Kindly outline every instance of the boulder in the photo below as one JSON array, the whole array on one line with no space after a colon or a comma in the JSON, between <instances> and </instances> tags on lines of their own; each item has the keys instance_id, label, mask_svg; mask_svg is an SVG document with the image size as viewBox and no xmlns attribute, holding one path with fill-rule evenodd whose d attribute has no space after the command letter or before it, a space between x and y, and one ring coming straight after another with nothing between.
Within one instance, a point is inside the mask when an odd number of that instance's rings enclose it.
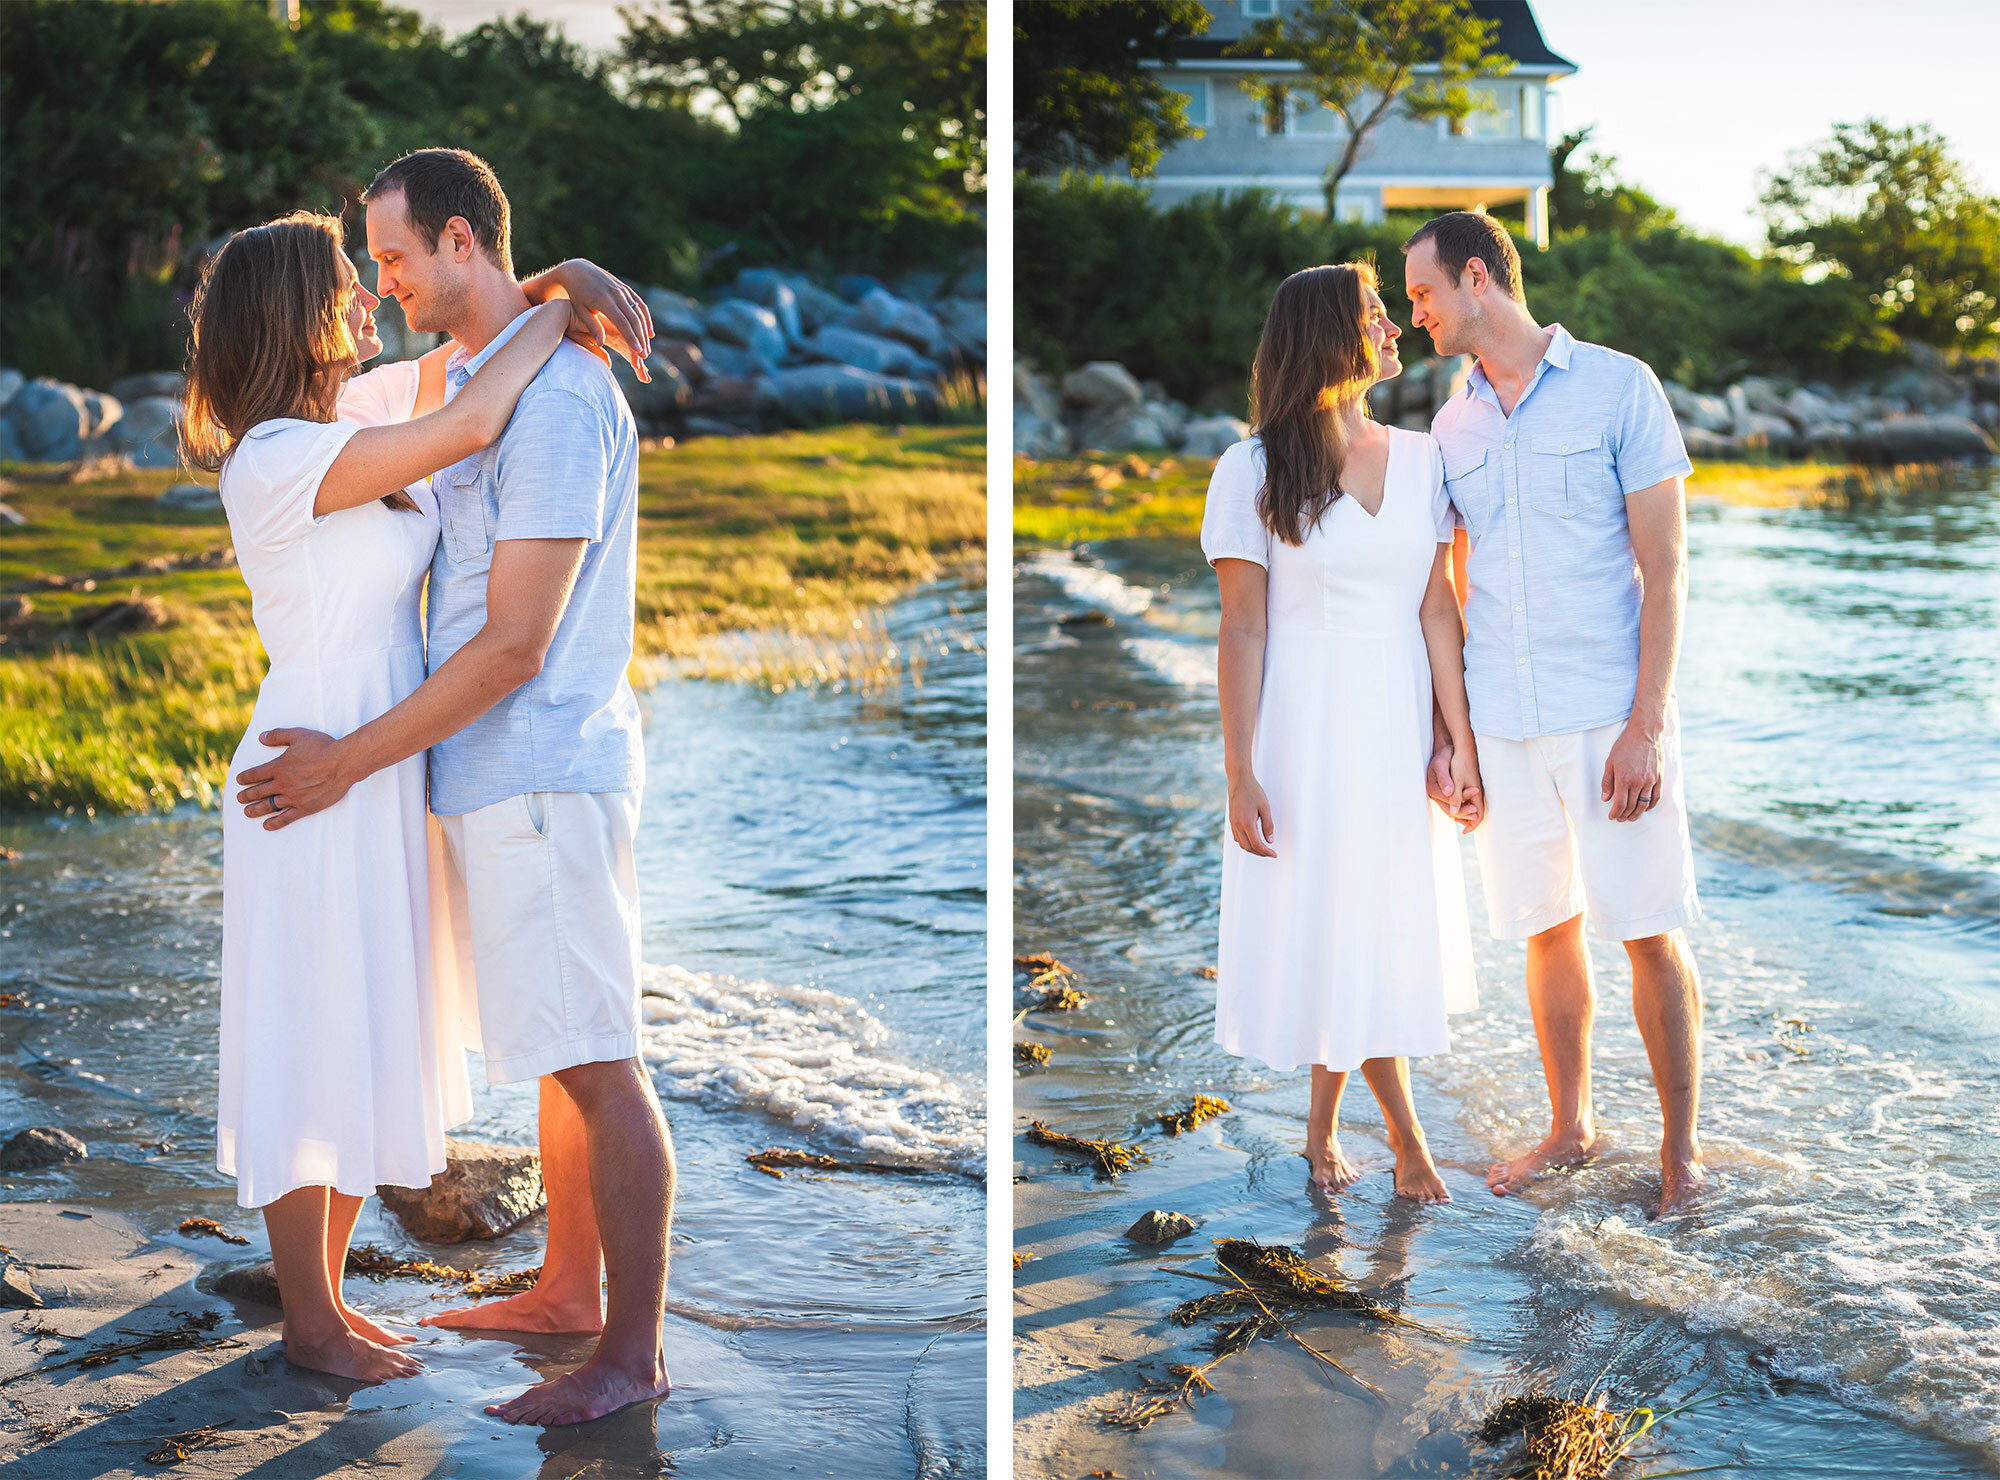
<instances>
[{"instance_id":1,"label":"boulder","mask_svg":"<svg viewBox=\"0 0 2000 1480\"><path fill-rule=\"evenodd\" d=\"M27 460L26 453L12 424L0 417L0 461L18 462Z\"/></svg>"},{"instance_id":2,"label":"boulder","mask_svg":"<svg viewBox=\"0 0 2000 1480\"><path fill-rule=\"evenodd\" d=\"M1014 369L1014 445L1017 455L1040 459L1066 455L1071 449L1069 432L1063 422L1061 401L1050 381L1024 362L1017 362Z\"/></svg>"},{"instance_id":3,"label":"boulder","mask_svg":"<svg viewBox=\"0 0 2000 1480\"><path fill-rule=\"evenodd\" d=\"M492 1239L511 1230L543 1207L545 1200L539 1154L530 1149L446 1139L447 1169L433 1177L427 1189L380 1186L376 1190L385 1208L394 1213L412 1236L429 1243L455 1244L473 1238Z\"/></svg>"},{"instance_id":4,"label":"boulder","mask_svg":"<svg viewBox=\"0 0 2000 1480\"><path fill-rule=\"evenodd\" d=\"M701 386L688 410L691 423L694 416L755 426L767 411L775 413L780 407L775 386L769 376L718 376L708 380Z\"/></svg>"},{"instance_id":5,"label":"boulder","mask_svg":"<svg viewBox=\"0 0 2000 1480\"><path fill-rule=\"evenodd\" d=\"M1145 405L1145 410L1164 433L1168 445L1178 448L1183 440L1184 431L1189 419L1188 409L1183 403L1169 399L1155 400L1149 399Z\"/></svg>"},{"instance_id":6,"label":"boulder","mask_svg":"<svg viewBox=\"0 0 2000 1480\"><path fill-rule=\"evenodd\" d=\"M1966 459L1988 462L1994 455L1994 442L1977 424L1964 417L1940 415L1901 417L1863 424L1847 442L1848 454L1858 461L1888 464Z\"/></svg>"},{"instance_id":7,"label":"boulder","mask_svg":"<svg viewBox=\"0 0 2000 1480\"><path fill-rule=\"evenodd\" d=\"M15 434L19 461L71 461L80 456L82 440L90 434L91 411L84 392L74 386L44 377L29 382L10 398L0 415Z\"/></svg>"},{"instance_id":8,"label":"boulder","mask_svg":"<svg viewBox=\"0 0 2000 1480\"><path fill-rule=\"evenodd\" d=\"M1073 440L1077 450L1119 451L1164 448L1169 445L1167 431L1145 405L1117 405L1090 412L1073 423Z\"/></svg>"},{"instance_id":9,"label":"boulder","mask_svg":"<svg viewBox=\"0 0 2000 1480\"><path fill-rule=\"evenodd\" d=\"M776 367L776 362L762 354L735 344L716 339L703 340L699 347L704 365L713 376L729 379L751 379L771 373Z\"/></svg>"},{"instance_id":10,"label":"boulder","mask_svg":"<svg viewBox=\"0 0 2000 1480\"><path fill-rule=\"evenodd\" d=\"M829 326L821 329L799 347L811 359L847 365L888 375L908 375L914 371L920 358L912 348L901 341L838 326Z\"/></svg>"},{"instance_id":11,"label":"boulder","mask_svg":"<svg viewBox=\"0 0 2000 1480\"><path fill-rule=\"evenodd\" d=\"M130 414L130 403L146 398L159 397L183 399L185 391L185 377L178 371L162 371L130 375L113 382L109 393L127 405L127 413ZM381 316L378 311L378 325Z\"/></svg>"},{"instance_id":12,"label":"boulder","mask_svg":"<svg viewBox=\"0 0 2000 1480\"><path fill-rule=\"evenodd\" d=\"M746 268L739 272L737 280L726 291L727 295L747 300L765 307L774 314L781 330L789 341L796 341L802 337L803 331L799 306L795 291L777 270L766 268Z\"/></svg>"},{"instance_id":13,"label":"boulder","mask_svg":"<svg viewBox=\"0 0 2000 1480\"><path fill-rule=\"evenodd\" d=\"M784 358L787 347L787 339L776 315L768 308L741 298L723 299L711 307L705 315L704 352L708 353L708 343L715 341L738 346L748 350L762 361L774 366Z\"/></svg>"},{"instance_id":14,"label":"boulder","mask_svg":"<svg viewBox=\"0 0 2000 1480\"><path fill-rule=\"evenodd\" d=\"M1250 432L1248 424L1236 418L1217 415L1190 421L1183 430L1182 453L1190 457L1217 458L1231 445L1248 439Z\"/></svg>"},{"instance_id":15,"label":"boulder","mask_svg":"<svg viewBox=\"0 0 2000 1480\"><path fill-rule=\"evenodd\" d=\"M6 411L8 402L14 399L14 393L28 383L28 378L19 371L0 365L0 411Z\"/></svg>"},{"instance_id":16,"label":"boulder","mask_svg":"<svg viewBox=\"0 0 2000 1480\"><path fill-rule=\"evenodd\" d=\"M1881 388L1882 394L1902 403L1913 411L1939 410L1953 405L1965 396L1955 380L1938 369L1927 369L1914 365L1888 378Z\"/></svg>"},{"instance_id":17,"label":"boulder","mask_svg":"<svg viewBox=\"0 0 2000 1480\"><path fill-rule=\"evenodd\" d=\"M982 363L986 360L987 315L985 299L950 297L940 301L934 308L935 317L939 320L952 347L971 359Z\"/></svg>"},{"instance_id":18,"label":"boulder","mask_svg":"<svg viewBox=\"0 0 2000 1480\"><path fill-rule=\"evenodd\" d=\"M858 274L839 276L834 285L835 293L847 304L857 304L872 291L884 290L882 284L871 276Z\"/></svg>"},{"instance_id":19,"label":"boulder","mask_svg":"<svg viewBox=\"0 0 2000 1480\"><path fill-rule=\"evenodd\" d=\"M1677 382L1666 381L1664 387L1671 408L1684 433L1691 428L1710 434L1727 435L1732 430L1733 417L1729 403L1722 397L1699 393Z\"/></svg>"},{"instance_id":20,"label":"boulder","mask_svg":"<svg viewBox=\"0 0 2000 1480\"><path fill-rule=\"evenodd\" d=\"M123 404L116 398L99 391L84 389L82 392L89 422L85 435L86 440L102 438L123 418Z\"/></svg>"},{"instance_id":21,"label":"boulder","mask_svg":"<svg viewBox=\"0 0 2000 1480\"><path fill-rule=\"evenodd\" d=\"M1829 397L1820 395L1807 388L1802 387L1794 390L1784 401L1784 412L1801 430L1848 419L1847 409Z\"/></svg>"},{"instance_id":22,"label":"boulder","mask_svg":"<svg viewBox=\"0 0 2000 1480\"><path fill-rule=\"evenodd\" d=\"M804 333L809 335L826 326L837 323L847 312L849 305L838 295L816 285L802 277L794 276L787 279L797 303L801 327Z\"/></svg>"},{"instance_id":23,"label":"boulder","mask_svg":"<svg viewBox=\"0 0 2000 1480\"><path fill-rule=\"evenodd\" d=\"M9 1171L33 1169L87 1159L88 1151L86 1144L72 1134L54 1127L40 1126L21 1130L0 1147L0 1170Z\"/></svg>"},{"instance_id":24,"label":"boulder","mask_svg":"<svg viewBox=\"0 0 2000 1480\"><path fill-rule=\"evenodd\" d=\"M975 299L983 304L987 297L987 267L981 253L980 259L965 266L954 276L944 292L947 297Z\"/></svg>"},{"instance_id":25,"label":"boulder","mask_svg":"<svg viewBox=\"0 0 2000 1480\"><path fill-rule=\"evenodd\" d=\"M642 383L623 356L612 356L612 370L634 416L643 420L654 420L685 407L693 398L693 383L677 363L660 349L655 349L644 362L652 380Z\"/></svg>"},{"instance_id":26,"label":"boulder","mask_svg":"<svg viewBox=\"0 0 2000 1480\"><path fill-rule=\"evenodd\" d=\"M164 603L157 597L147 596L79 609L72 616L73 625L80 634L95 639L105 639L164 629L172 624L172 619Z\"/></svg>"},{"instance_id":27,"label":"boulder","mask_svg":"<svg viewBox=\"0 0 2000 1480\"><path fill-rule=\"evenodd\" d=\"M109 439L112 450L130 458L135 466L153 468L178 466L180 462L180 431L185 415L183 401L167 396L146 396L127 403L124 414L110 432Z\"/></svg>"},{"instance_id":28,"label":"boulder","mask_svg":"<svg viewBox=\"0 0 2000 1480\"><path fill-rule=\"evenodd\" d=\"M273 1262L267 1261L232 1266L214 1277L208 1288L215 1293L263 1305L275 1309L282 1309L282 1298Z\"/></svg>"},{"instance_id":29,"label":"boulder","mask_svg":"<svg viewBox=\"0 0 2000 1480\"><path fill-rule=\"evenodd\" d=\"M753 429L739 424L699 415L686 417L683 423L686 434L691 437L707 436L738 437L751 435Z\"/></svg>"},{"instance_id":30,"label":"boulder","mask_svg":"<svg viewBox=\"0 0 2000 1480\"><path fill-rule=\"evenodd\" d=\"M1192 1233L1197 1225L1185 1214L1160 1210L1148 1210L1124 1234L1128 1239L1154 1246L1163 1245Z\"/></svg>"},{"instance_id":31,"label":"boulder","mask_svg":"<svg viewBox=\"0 0 2000 1480\"><path fill-rule=\"evenodd\" d=\"M1786 414L1787 393L1779 382L1769 377L1750 376L1737 383L1742 392L1749 410L1768 416L1782 416Z\"/></svg>"},{"instance_id":32,"label":"boulder","mask_svg":"<svg viewBox=\"0 0 2000 1480\"><path fill-rule=\"evenodd\" d=\"M209 510L220 511L222 507L218 487L192 483L170 485L155 501L158 508L176 510Z\"/></svg>"},{"instance_id":33,"label":"boulder","mask_svg":"<svg viewBox=\"0 0 2000 1480\"><path fill-rule=\"evenodd\" d=\"M1136 379L1121 365L1115 362L1092 362L1064 376L1061 385L1062 400L1066 407L1087 412L1116 408L1138 409L1143 403L1143 393Z\"/></svg>"},{"instance_id":34,"label":"boulder","mask_svg":"<svg viewBox=\"0 0 2000 1480\"><path fill-rule=\"evenodd\" d=\"M647 306L656 338L699 339L703 327L700 306L684 295L656 287L642 287L637 290Z\"/></svg>"},{"instance_id":35,"label":"boulder","mask_svg":"<svg viewBox=\"0 0 2000 1480\"><path fill-rule=\"evenodd\" d=\"M938 401L935 390L914 380L894 377L846 365L811 365L781 370L774 377L777 393L788 421L805 425L844 421L902 421L926 419L936 414Z\"/></svg>"},{"instance_id":36,"label":"boulder","mask_svg":"<svg viewBox=\"0 0 2000 1480\"><path fill-rule=\"evenodd\" d=\"M943 296L954 274L946 269L924 267L905 270L897 275L892 289L896 295L916 303L929 303Z\"/></svg>"},{"instance_id":37,"label":"boulder","mask_svg":"<svg viewBox=\"0 0 2000 1480\"><path fill-rule=\"evenodd\" d=\"M1710 430L1702 426L1683 422L1680 428L1683 445L1690 458L1705 458L1718 459L1732 457L1738 451L1735 439L1726 434Z\"/></svg>"},{"instance_id":38,"label":"boulder","mask_svg":"<svg viewBox=\"0 0 2000 1480\"><path fill-rule=\"evenodd\" d=\"M942 358L949 350L949 342L938 319L926 309L878 288L865 296L842 320L843 326L904 341L930 359Z\"/></svg>"}]
</instances>

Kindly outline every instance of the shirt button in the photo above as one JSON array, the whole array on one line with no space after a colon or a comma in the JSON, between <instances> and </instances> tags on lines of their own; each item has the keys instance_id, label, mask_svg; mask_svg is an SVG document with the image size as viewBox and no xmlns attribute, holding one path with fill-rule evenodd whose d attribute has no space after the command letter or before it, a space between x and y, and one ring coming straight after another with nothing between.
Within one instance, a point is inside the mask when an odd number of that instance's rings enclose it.
<instances>
[{"instance_id":1,"label":"shirt button","mask_svg":"<svg viewBox=\"0 0 2000 1480\"><path fill-rule=\"evenodd\" d=\"M1518 604L1514 606L1514 611L1518 613L1522 612L1525 608L1521 605Z\"/></svg>"},{"instance_id":2,"label":"shirt button","mask_svg":"<svg viewBox=\"0 0 2000 1480\"><path fill-rule=\"evenodd\" d=\"M1526 664L1527 660L1524 656L1518 659L1519 664L1524 665Z\"/></svg>"}]
</instances>

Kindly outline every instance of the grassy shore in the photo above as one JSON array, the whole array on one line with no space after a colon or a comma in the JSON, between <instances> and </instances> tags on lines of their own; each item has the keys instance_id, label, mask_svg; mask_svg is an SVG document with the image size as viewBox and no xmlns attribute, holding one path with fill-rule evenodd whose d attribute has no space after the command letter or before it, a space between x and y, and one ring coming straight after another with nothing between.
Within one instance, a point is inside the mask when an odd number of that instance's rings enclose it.
<instances>
[{"instance_id":1,"label":"grassy shore","mask_svg":"<svg viewBox=\"0 0 2000 1480\"><path fill-rule=\"evenodd\" d=\"M31 604L8 621L0 651L0 810L135 812L212 799L247 720L265 666L222 513L162 511L154 500L185 473L133 472L75 484L39 482L18 468L0 496L28 521L0 533L0 601ZM883 671L880 643L870 652L871 610L905 589L984 560L984 427L843 427L752 438L703 440L641 455L637 650L641 659L674 658L690 673L793 683ZM95 611L122 600L150 605L165 627L98 641L78 632ZM750 630L785 639L749 645L718 640Z\"/></svg>"},{"instance_id":2,"label":"grassy shore","mask_svg":"<svg viewBox=\"0 0 2000 1480\"><path fill-rule=\"evenodd\" d=\"M1212 459L1097 454L1084 457L1041 461L1017 459L1014 494L1014 538L1017 545L1064 545L1115 538L1198 537ZM1931 492L1956 485L1962 470L1918 468L1877 469L1809 462L1738 463L1699 461L1686 485L1689 498L1718 498L1737 504L1772 506L1819 503L1846 503L1909 492Z\"/></svg>"}]
</instances>

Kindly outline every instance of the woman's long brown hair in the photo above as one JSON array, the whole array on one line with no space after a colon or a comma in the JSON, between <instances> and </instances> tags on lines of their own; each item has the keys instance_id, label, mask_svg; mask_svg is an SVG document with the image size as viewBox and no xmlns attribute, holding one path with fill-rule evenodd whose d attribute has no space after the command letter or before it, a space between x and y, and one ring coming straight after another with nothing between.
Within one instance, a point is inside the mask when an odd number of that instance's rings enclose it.
<instances>
[{"instance_id":1,"label":"woman's long brown hair","mask_svg":"<svg viewBox=\"0 0 2000 1480\"><path fill-rule=\"evenodd\" d=\"M1260 516L1283 542L1297 547L1341 494L1339 486L1346 450L1343 416L1346 406L1363 398L1379 372L1376 354L1364 331L1363 289L1376 287L1375 270L1365 262L1303 269L1284 280L1277 289L1256 352L1252 376L1252 422L1265 454L1265 484L1259 499Z\"/></svg>"}]
</instances>

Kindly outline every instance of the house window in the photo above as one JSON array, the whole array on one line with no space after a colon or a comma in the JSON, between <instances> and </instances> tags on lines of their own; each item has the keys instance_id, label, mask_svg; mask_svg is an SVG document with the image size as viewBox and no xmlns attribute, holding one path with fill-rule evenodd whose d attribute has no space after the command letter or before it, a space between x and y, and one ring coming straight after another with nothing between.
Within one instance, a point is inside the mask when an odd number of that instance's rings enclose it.
<instances>
[{"instance_id":1,"label":"house window","mask_svg":"<svg viewBox=\"0 0 2000 1480\"><path fill-rule=\"evenodd\" d=\"M1276 0L1242 0L1242 13L1246 19L1270 18L1276 14Z\"/></svg>"},{"instance_id":2,"label":"house window","mask_svg":"<svg viewBox=\"0 0 2000 1480\"><path fill-rule=\"evenodd\" d=\"M1206 129L1210 124L1210 83L1204 79L1165 81L1165 86L1186 96L1188 100L1183 115L1187 123L1195 127Z\"/></svg>"},{"instance_id":3,"label":"house window","mask_svg":"<svg viewBox=\"0 0 2000 1480\"><path fill-rule=\"evenodd\" d=\"M1281 137L1289 134L1292 111L1288 90L1280 88L1274 90L1263 99L1262 120L1262 131L1265 137Z\"/></svg>"},{"instance_id":4,"label":"house window","mask_svg":"<svg viewBox=\"0 0 2000 1480\"><path fill-rule=\"evenodd\" d=\"M1339 114L1310 95L1294 97L1291 123L1292 131L1300 136L1325 137L1340 135L1345 131Z\"/></svg>"},{"instance_id":5,"label":"house window","mask_svg":"<svg viewBox=\"0 0 2000 1480\"><path fill-rule=\"evenodd\" d=\"M1524 138L1545 139L1544 122L1543 93L1541 88L1532 84L1522 84L1521 89L1521 133Z\"/></svg>"},{"instance_id":6,"label":"house window","mask_svg":"<svg viewBox=\"0 0 2000 1480\"><path fill-rule=\"evenodd\" d=\"M1490 139L1508 139L1522 137L1521 99L1522 89L1517 86L1488 86L1472 85L1467 90L1480 106L1464 118L1448 120L1449 132L1453 136Z\"/></svg>"}]
</instances>

